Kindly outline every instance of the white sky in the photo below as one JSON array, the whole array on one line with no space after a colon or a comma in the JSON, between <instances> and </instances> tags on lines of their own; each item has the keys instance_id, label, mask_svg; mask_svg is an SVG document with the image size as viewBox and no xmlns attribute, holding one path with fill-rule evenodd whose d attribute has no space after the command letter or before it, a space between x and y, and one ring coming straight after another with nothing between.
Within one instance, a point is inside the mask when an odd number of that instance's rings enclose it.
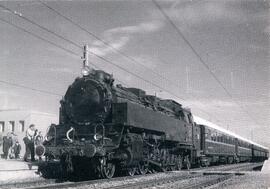
<instances>
[{"instance_id":1,"label":"white sky","mask_svg":"<svg viewBox=\"0 0 270 189\"><path fill-rule=\"evenodd\" d=\"M113 73L115 78L131 86L142 88L152 95L156 92L158 96L166 98L173 98L182 104L191 108L193 113L247 138L251 139L252 134L255 142L270 146L270 122L269 49L270 28L269 23L269 1L258 0L211 0L207 1L193 0L171 1L157 1L162 8L204 61L230 94L230 97L201 62L183 39L161 13L152 1L134 1L46 1L47 5L55 9L81 26L107 42L115 48L136 61L134 62L103 44L78 27L53 12L39 2L29 1L0 1L0 5L3 5L21 14L27 18L68 39L82 46L86 43L90 45L90 50L110 61L160 86L162 90L141 80L94 56L90 56L90 61L108 72ZM74 56L59 48L21 31L10 25L0 21L0 109L11 108L22 108L58 114L59 101L70 83L79 75L82 63L79 56ZM19 26L78 54L82 55L82 50L72 44L49 33L5 10L0 8L0 18ZM56 96L11 85L6 82L61 95ZM167 93L166 90L178 95L181 99ZM138 62L149 68L142 67Z\"/></svg>"}]
</instances>

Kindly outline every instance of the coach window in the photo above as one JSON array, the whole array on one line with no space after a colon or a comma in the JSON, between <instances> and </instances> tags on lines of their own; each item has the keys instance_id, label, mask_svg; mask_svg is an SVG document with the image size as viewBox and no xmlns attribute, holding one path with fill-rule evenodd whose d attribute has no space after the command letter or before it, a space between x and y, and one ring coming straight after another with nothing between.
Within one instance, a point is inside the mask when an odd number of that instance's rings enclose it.
<instances>
[{"instance_id":1,"label":"coach window","mask_svg":"<svg viewBox=\"0 0 270 189\"><path fill-rule=\"evenodd\" d=\"M217 141L217 133L215 132L213 132L213 141Z\"/></svg>"},{"instance_id":2,"label":"coach window","mask_svg":"<svg viewBox=\"0 0 270 189\"><path fill-rule=\"evenodd\" d=\"M206 139L211 139L211 131L209 129L205 129L205 135Z\"/></svg>"},{"instance_id":3,"label":"coach window","mask_svg":"<svg viewBox=\"0 0 270 189\"><path fill-rule=\"evenodd\" d=\"M208 129L205 128L205 133L204 134L206 139L208 139L208 133L209 133Z\"/></svg>"},{"instance_id":4,"label":"coach window","mask_svg":"<svg viewBox=\"0 0 270 189\"><path fill-rule=\"evenodd\" d=\"M221 134L219 132L218 135L217 141L220 142L221 142Z\"/></svg>"},{"instance_id":5,"label":"coach window","mask_svg":"<svg viewBox=\"0 0 270 189\"><path fill-rule=\"evenodd\" d=\"M4 132L5 130L5 122L4 121L0 121L0 132Z\"/></svg>"},{"instance_id":6,"label":"coach window","mask_svg":"<svg viewBox=\"0 0 270 189\"><path fill-rule=\"evenodd\" d=\"M212 131L209 129L208 130L208 139L211 140L211 135Z\"/></svg>"},{"instance_id":7,"label":"coach window","mask_svg":"<svg viewBox=\"0 0 270 189\"><path fill-rule=\"evenodd\" d=\"M222 134L221 137L221 142L224 143L225 143L225 135Z\"/></svg>"},{"instance_id":8,"label":"coach window","mask_svg":"<svg viewBox=\"0 0 270 189\"><path fill-rule=\"evenodd\" d=\"M214 141L214 138L215 134L213 133L211 133L211 140Z\"/></svg>"}]
</instances>

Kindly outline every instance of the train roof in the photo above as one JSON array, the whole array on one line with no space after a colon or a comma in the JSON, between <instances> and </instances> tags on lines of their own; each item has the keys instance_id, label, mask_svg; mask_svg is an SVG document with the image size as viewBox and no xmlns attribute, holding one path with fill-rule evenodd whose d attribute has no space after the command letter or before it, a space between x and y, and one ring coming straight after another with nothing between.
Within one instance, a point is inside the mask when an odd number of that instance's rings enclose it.
<instances>
[{"instance_id":1,"label":"train roof","mask_svg":"<svg viewBox=\"0 0 270 189\"><path fill-rule=\"evenodd\" d=\"M195 122L200 125L204 125L217 130L234 137L242 140L249 143L265 149L270 150L267 147L263 146L252 141L238 135L217 125L197 116L194 116L193 114L194 120Z\"/></svg>"}]
</instances>

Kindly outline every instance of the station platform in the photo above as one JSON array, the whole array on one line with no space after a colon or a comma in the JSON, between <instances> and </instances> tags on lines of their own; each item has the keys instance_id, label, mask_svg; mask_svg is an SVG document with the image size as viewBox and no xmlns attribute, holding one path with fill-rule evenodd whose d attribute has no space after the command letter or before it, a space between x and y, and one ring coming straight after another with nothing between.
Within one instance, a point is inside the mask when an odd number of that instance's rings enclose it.
<instances>
[{"instance_id":1,"label":"station platform","mask_svg":"<svg viewBox=\"0 0 270 189\"><path fill-rule=\"evenodd\" d=\"M261 172L266 174L270 174L270 160L268 160L264 162Z\"/></svg>"},{"instance_id":2,"label":"station platform","mask_svg":"<svg viewBox=\"0 0 270 189\"><path fill-rule=\"evenodd\" d=\"M266 160L268 161L265 161L261 171L245 172L244 175L234 176L233 178L226 181L217 187L217 188L222 189L270 189L270 160Z\"/></svg>"},{"instance_id":3,"label":"station platform","mask_svg":"<svg viewBox=\"0 0 270 189\"><path fill-rule=\"evenodd\" d=\"M8 183L21 182L31 180L35 178L41 177L39 175L35 173L37 171L37 167L31 167L30 164L19 159L17 160L11 159L5 160L7 159L0 159L0 187L1 189L1 184Z\"/></svg>"},{"instance_id":4,"label":"station platform","mask_svg":"<svg viewBox=\"0 0 270 189\"><path fill-rule=\"evenodd\" d=\"M20 159L6 159L8 160L4 159L0 159L0 171L6 171L23 170L27 170L31 169L30 164Z\"/></svg>"}]
</instances>

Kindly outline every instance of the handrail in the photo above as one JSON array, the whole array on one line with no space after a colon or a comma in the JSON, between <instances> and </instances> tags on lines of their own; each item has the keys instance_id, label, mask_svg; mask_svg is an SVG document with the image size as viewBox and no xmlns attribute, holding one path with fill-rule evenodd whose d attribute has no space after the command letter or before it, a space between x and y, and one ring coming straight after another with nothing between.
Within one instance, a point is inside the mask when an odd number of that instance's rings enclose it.
<instances>
[{"instance_id":1,"label":"handrail","mask_svg":"<svg viewBox=\"0 0 270 189\"><path fill-rule=\"evenodd\" d=\"M66 132L66 137L72 144L74 137L73 138L72 140L69 136L70 132L71 132L75 129L72 127Z\"/></svg>"}]
</instances>

